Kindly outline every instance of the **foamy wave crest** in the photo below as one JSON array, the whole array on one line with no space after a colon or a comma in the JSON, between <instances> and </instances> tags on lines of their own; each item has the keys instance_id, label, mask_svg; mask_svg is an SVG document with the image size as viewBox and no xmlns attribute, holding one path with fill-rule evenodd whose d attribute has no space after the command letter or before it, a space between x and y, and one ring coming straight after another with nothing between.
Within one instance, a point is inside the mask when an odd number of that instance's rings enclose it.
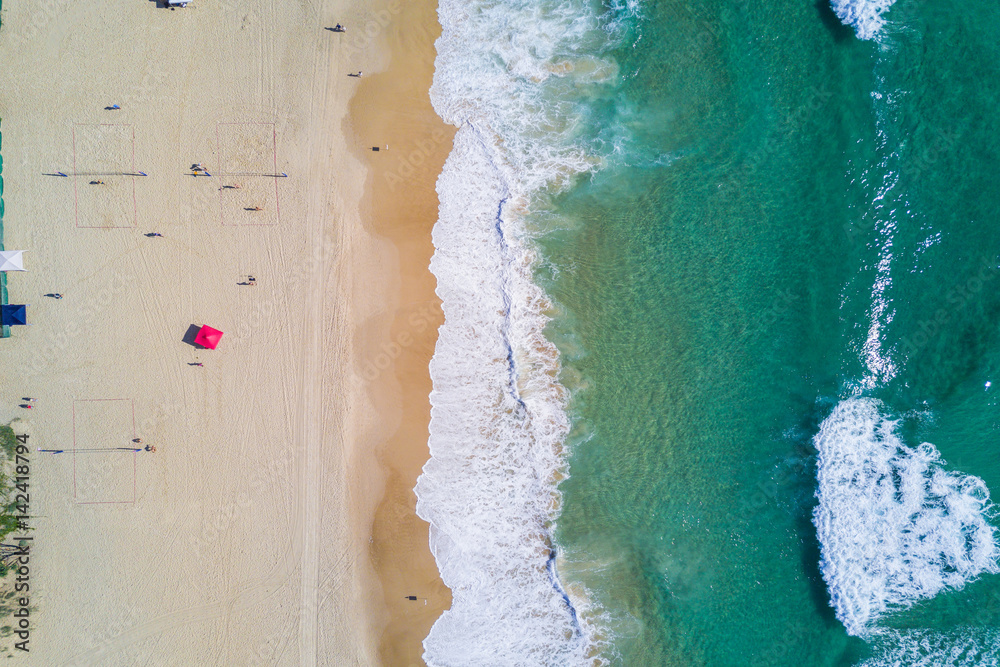
<instances>
[{"instance_id":1,"label":"foamy wave crest","mask_svg":"<svg viewBox=\"0 0 1000 667\"><path fill-rule=\"evenodd\" d=\"M542 336L551 302L532 279L536 258L525 216L550 194L601 163L600 140L587 120L589 91L616 76L614 64L598 55L609 45L611 18L595 16L590 2L442 0L438 8L442 29L431 97L439 116L460 128L437 185L441 210L432 236L436 250L431 263L445 315L431 365L433 381L429 460L417 484L417 513L430 523L431 545L443 579L453 593L453 606L438 619L424 643L424 659L431 665L560 665L601 664L602 632L593 626L598 612L589 610L585 592L560 584L552 530L561 500L555 485L564 473L563 442L569 428L565 390L558 382L558 350Z\"/></svg>"},{"instance_id":2,"label":"foamy wave crest","mask_svg":"<svg viewBox=\"0 0 1000 667\"><path fill-rule=\"evenodd\" d=\"M858 37L863 40L871 40L877 36L885 24L885 20L882 15L891 7L895 0L831 0L831 5L836 14L844 24L854 28Z\"/></svg>"},{"instance_id":3,"label":"foamy wave crest","mask_svg":"<svg viewBox=\"0 0 1000 667\"><path fill-rule=\"evenodd\" d=\"M926 630L915 630L902 632L894 630L882 630L873 638L874 656L856 667L998 667L1000 663L1000 631L970 628L958 631L945 633Z\"/></svg>"},{"instance_id":4,"label":"foamy wave crest","mask_svg":"<svg viewBox=\"0 0 1000 667\"><path fill-rule=\"evenodd\" d=\"M1000 572L995 529L985 519L993 514L988 491L981 479L946 472L937 450L928 442L911 449L894 433L895 422L879 414L880 403L870 398L852 398L842 401L822 424L814 442L818 452L818 507L813 511L822 553L821 569L837 616L851 635L864 636L873 631L874 622L888 611L907 607L947 589L957 589L980 574Z\"/></svg>"}]
</instances>

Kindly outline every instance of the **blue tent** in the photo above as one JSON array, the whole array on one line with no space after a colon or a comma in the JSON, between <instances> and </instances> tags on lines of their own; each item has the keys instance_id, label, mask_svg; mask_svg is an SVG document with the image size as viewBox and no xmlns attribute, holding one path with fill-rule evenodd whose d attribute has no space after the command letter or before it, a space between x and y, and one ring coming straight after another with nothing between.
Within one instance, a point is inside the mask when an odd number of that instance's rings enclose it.
<instances>
[{"instance_id":1,"label":"blue tent","mask_svg":"<svg viewBox=\"0 0 1000 667\"><path fill-rule=\"evenodd\" d=\"M0 308L0 324L5 326L20 325L27 325L26 314L26 305L2 305Z\"/></svg>"}]
</instances>

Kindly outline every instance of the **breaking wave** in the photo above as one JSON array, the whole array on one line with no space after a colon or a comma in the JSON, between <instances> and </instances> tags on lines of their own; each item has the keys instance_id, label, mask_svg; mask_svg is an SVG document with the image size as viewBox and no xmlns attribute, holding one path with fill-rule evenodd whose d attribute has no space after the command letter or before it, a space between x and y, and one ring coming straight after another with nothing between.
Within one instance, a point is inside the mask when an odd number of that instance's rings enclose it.
<instances>
[{"instance_id":1,"label":"breaking wave","mask_svg":"<svg viewBox=\"0 0 1000 667\"><path fill-rule=\"evenodd\" d=\"M901 631L883 630L873 639L875 655L857 667L997 667L1000 663L1000 631L974 628L969 628L949 633L920 630Z\"/></svg>"},{"instance_id":2,"label":"breaking wave","mask_svg":"<svg viewBox=\"0 0 1000 667\"><path fill-rule=\"evenodd\" d=\"M599 15L593 3L526 0L505 3L443 0L438 7L442 30L431 97L438 115L459 129L437 186L441 209L433 233L435 252L431 264L445 315L430 368L433 381L429 459L417 484L417 513L430 523L431 547L443 579L453 594L453 606L438 619L423 644L429 665L543 665L600 664L605 640L598 611L589 607L585 590L560 583L558 549L551 536L561 500L556 483L566 474L563 444L569 427L566 390L558 383L559 353L543 334L551 301L532 279L537 259L529 224L530 214L577 177L598 167L604 157L599 124L588 122L594 94L618 76L613 60L603 55L613 45L616 22L630 14L626 6Z\"/></svg>"},{"instance_id":3,"label":"breaking wave","mask_svg":"<svg viewBox=\"0 0 1000 667\"><path fill-rule=\"evenodd\" d=\"M876 620L892 610L905 608L948 589L959 589L980 574L1000 572L996 530L987 520L994 513L987 488L980 478L947 472L936 448L927 442L911 449L895 433L896 422L882 415L880 403L872 399L855 397L843 400L823 423L813 441L818 451L818 505L813 514L822 552L821 569L837 616L851 635L866 636L874 632Z\"/></svg>"},{"instance_id":4,"label":"breaking wave","mask_svg":"<svg viewBox=\"0 0 1000 667\"><path fill-rule=\"evenodd\" d=\"M831 5L840 20L846 25L854 28L858 37L863 40L871 40L876 38L881 31L885 23L883 15L891 6L895 0L831 0Z\"/></svg>"}]
</instances>

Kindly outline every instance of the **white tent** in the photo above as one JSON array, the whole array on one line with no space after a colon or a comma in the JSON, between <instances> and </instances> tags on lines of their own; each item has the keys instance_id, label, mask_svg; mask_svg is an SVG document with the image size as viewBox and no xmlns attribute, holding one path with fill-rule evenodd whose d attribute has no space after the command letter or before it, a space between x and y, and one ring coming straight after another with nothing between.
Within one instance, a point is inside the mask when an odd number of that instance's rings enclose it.
<instances>
[{"instance_id":1,"label":"white tent","mask_svg":"<svg viewBox=\"0 0 1000 667\"><path fill-rule=\"evenodd\" d=\"M0 271L25 271L23 260L23 251L18 250L12 251L0 251Z\"/></svg>"}]
</instances>

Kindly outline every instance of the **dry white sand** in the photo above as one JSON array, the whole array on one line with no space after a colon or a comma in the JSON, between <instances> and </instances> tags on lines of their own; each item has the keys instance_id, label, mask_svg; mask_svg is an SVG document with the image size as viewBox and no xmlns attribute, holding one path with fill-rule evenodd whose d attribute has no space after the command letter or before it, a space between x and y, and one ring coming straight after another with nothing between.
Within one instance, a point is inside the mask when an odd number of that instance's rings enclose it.
<instances>
[{"instance_id":1,"label":"dry white sand","mask_svg":"<svg viewBox=\"0 0 1000 667\"><path fill-rule=\"evenodd\" d=\"M195 0L188 9L170 11L149 0L50 1L41 3L4 3L0 36L0 87L5 189L5 247L26 250L27 273L9 276L11 303L29 303L29 322L0 343L0 421L21 417L33 450L128 447L133 436L157 447L156 453L94 452L31 455L32 526L30 655L17 661L37 665L341 665L373 663L386 612L368 557L369 529L383 483L375 458L380 417L370 403L352 346L361 323L381 321L397 307L396 249L368 233L358 211L366 174L345 138L348 100L359 82L347 72L385 68L379 32L335 34L323 26L362 26L376 10L344 1L295 3ZM198 350L183 340L190 327L204 323L226 332L217 350ZM17 408L21 396L38 397L33 410ZM192 163L203 163L212 176L191 176ZM251 274L257 286L239 286Z\"/></svg>"}]
</instances>

